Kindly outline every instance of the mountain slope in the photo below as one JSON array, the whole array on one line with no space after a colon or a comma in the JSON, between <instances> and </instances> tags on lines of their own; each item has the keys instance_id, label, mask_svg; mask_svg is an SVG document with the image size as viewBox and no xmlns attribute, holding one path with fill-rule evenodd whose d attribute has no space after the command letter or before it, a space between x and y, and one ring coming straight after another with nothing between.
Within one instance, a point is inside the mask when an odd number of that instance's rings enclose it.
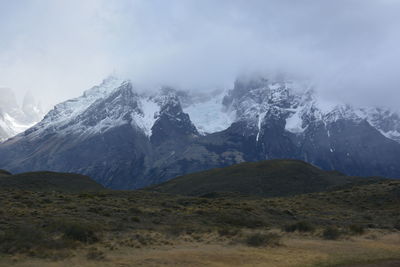
<instances>
[{"instance_id":1,"label":"mountain slope","mask_svg":"<svg viewBox=\"0 0 400 267\"><path fill-rule=\"evenodd\" d=\"M396 138L398 116L394 112L376 108L358 108L347 105L325 105L318 98L310 86L302 83L282 80L269 80L264 78L238 79L231 90L200 93L181 91L166 87L144 92L130 82L111 77L101 84L88 90L81 96L56 105L40 123L0 145L0 167L15 172L23 172L47 169L52 171L71 172L89 175L105 186L118 189L132 189L159 183L184 174L246 162L274 159L300 159L327 170L336 170L350 175L400 178L400 144Z\"/></svg>"},{"instance_id":2,"label":"mountain slope","mask_svg":"<svg viewBox=\"0 0 400 267\"><path fill-rule=\"evenodd\" d=\"M243 163L223 168L209 170L197 173L190 174L172 179L162 184L146 188L148 190L165 193L186 195L193 196L200 196L218 192L232 192L247 195L255 195L269 197L285 196L325 191L336 187L365 182L381 181L381 178L372 178L368 179L359 177L349 177L336 172L330 172L324 171L304 162L295 160L271 160L251 163Z\"/></svg>"}]
</instances>

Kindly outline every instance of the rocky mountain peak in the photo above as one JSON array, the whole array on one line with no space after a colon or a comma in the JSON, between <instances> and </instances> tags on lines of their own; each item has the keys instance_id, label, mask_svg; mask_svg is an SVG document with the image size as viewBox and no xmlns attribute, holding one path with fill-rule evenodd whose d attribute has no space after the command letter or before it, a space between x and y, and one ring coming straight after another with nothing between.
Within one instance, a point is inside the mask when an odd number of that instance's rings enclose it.
<instances>
[{"instance_id":1,"label":"rocky mountain peak","mask_svg":"<svg viewBox=\"0 0 400 267\"><path fill-rule=\"evenodd\" d=\"M176 90L169 88L162 88L160 94L155 97L155 101L157 102L160 107L160 109L157 115L157 119L154 123L152 128L151 143L158 145L162 143L166 140L178 140L182 141L181 137L182 138L193 136L197 136L199 134L195 126L190 119L189 115L183 111L178 95Z\"/></svg>"},{"instance_id":2,"label":"rocky mountain peak","mask_svg":"<svg viewBox=\"0 0 400 267\"><path fill-rule=\"evenodd\" d=\"M400 155L400 117L396 112L381 108L360 108L344 104L329 105L320 100L309 84L296 81L260 78L248 79L238 79L232 89L198 93L177 90L169 87L148 91L144 91L133 83L110 77L87 91L81 96L56 105L41 122L24 133L0 145L0 167L15 171L46 169L58 171L72 171L90 175L105 185L115 188L136 188L163 181L181 174L248 161L281 158L300 159L329 170L335 169L351 175L385 175L391 177L400 177L400 165L397 160Z\"/></svg>"}]
</instances>

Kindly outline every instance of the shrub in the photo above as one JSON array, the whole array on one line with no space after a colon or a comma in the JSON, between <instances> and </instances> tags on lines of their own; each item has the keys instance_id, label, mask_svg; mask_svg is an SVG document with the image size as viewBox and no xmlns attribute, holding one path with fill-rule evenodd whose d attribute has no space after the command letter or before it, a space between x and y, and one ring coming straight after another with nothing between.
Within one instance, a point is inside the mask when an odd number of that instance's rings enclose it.
<instances>
[{"instance_id":1,"label":"shrub","mask_svg":"<svg viewBox=\"0 0 400 267\"><path fill-rule=\"evenodd\" d=\"M396 222L393 226L393 228L399 231L400 231L400 221Z\"/></svg>"},{"instance_id":2,"label":"shrub","mask_svg":"<svg viewBox=\"0 0 400 267\"><path fill-rule=\"evenodd\" d=\"M91 248L86 255L86 257L88 260L92 260L97 261L103 260L105 259L105 255L104 252L99 250L95 248Z\"/></svg>"},{"instance_id":3,"label":"shrub","mask_svg":"<svg viewBox=\"0 0 400 267\"><path fill-rule=\"evenodd\" d=\"M349 226L350 233L351 231L352 233L357 235L361 235L365 233L365 229L364 226L356 224L353 224Z\"/></svg>"},{"instance_id":4,"label":"shrub","mask_svg":"<svg viewBox=\"0 0 400 267\"><path fill-rule=\"evenodd\" d=\"M166 234L171 237L177 237L181 235L185 232L185 228L183 226L177 225L171 225L164 230L166 230Z\"/></svg>"},{"instance_id":5,"label":"shrub","mask_svg":"<svg viewBox=\"0 0 400 267\"><path fill-rule=\"evenodd\" d=\"M139 223L141 221L139 217L133 216L135 217L131 217L131 221L134 222Z\"/></svg>"},{"instance_id":6,"label":"shrub","mask_svg":"<svg viewBox=\"0 0 400 267\"><path fill-rule=\"evenodd\" d=\"M87 193L82 193L77 196L80 198L87 198L91 199L95 198L95 195Z\"/></svg>"},{"instance_id":7,"label":"shrub","mask_svg":"<svg viewBox=\"0 0 400 267\"><path fill-rule=\"evenodd\" d=\"M275 246L276 246L280 245L281 237L281 236L275 233L255 233L248 236L245 241L247 245L255 247Z\"/></svg>"},{"instance_id":8,"label":"shrub","mask_svg":"<svg viewBox=\"0 0 400 267\"><path fill-rule=\"evenodd\" d=\"M143 213L141 209L134 207L130 207L132 208L129 208L128 212L131 213L138 214L142 214Z\"/></svg>"},{"instance_id":9,"label":"shrub","mask_svg":"<svg viewBox=\"0 0 400 267\"><path fill-rule=\"evenodd\" d=\"M232 229L227 227L223 227L225 228L222 228L218 230L218 234L221 236L234 236L238 234L239 232L239 230L237 229Z\"/></svg>"},{"instance_id":10,"label":"shrub","mask_svg":"<svg viewBox=\"0 0 400 267\"><path fill-rule=\"evenodd\" d=\"M64 238L64 239L78 241L84 243L94 243L99 241L98 233L100 230L98 225L89 223L88 222L67 220L59 220L52 223L50 227L54 230L62 233Z\"/></svg>"},{"instance_id":11,"label":"shrub","mask_svg":"<svg viewBox=\"0 0 400 267\"><path fill-rule=\"evenodd\" d=\"M329 240L337 240L340 236L341 234L339 230L336 226L329 226L325 228L323 232L323 238Z\"/></svg>"},{"instance_id":12,"label":"shrub","mask_svg":"<svg viewBox=\"0 0 400 267\"><path fill-rule=\"evenodd\" d=\"M311 224L311 223L304 221L299 221L301 222L296 222L296 223L284 226L283 230L287 232L296 232L294 231L303 232L313 232L315 229L314 225Z\"/></svg>"},{"instance_id":13,"label":"shrub","mask_svg":"<svg viewBox=\"0 0 400 267\"><path fill-rule=\"evenodd\" d=\"M33 256L37 256L42 257L46 254L45 250L50 249L52 250L73 247L73 244L62 239L57 239L49 233L46 233L42 230L38 228L31 225L21 225L7 230L2 234L0 234L0 252L5 253L13 254L14 253L29 253Z\"/></svg>"},{"instance_id":14,"label":"shrub","mask_svg":"<svg viewBox=\"0 0 400 267\"><path fill-rule=\"evenodd\" d=\"M265 226L265 222L255 216L250 216L242 214L220 214L218 220L221 223L234 226L241 227L252 228L256 228Z\"/></svg>"},{"instance_id":15,"label":"shrub","mask_svg":"<svg viewBox=\"0 0 400 267\"><path fill-rule=\"evenodd\" d=\"M30 226L19 226L12 229L9 229L0 235L0 251L4 253L26 252L38 245L46 242L45 236L43 232Z\"/></svg>"},{"instance_id":16,"label":"shrub","mask_svg":"<svg viewBox=\"0 0 400 267\"><path fill-rule=\"evenodd\" d=\"M99 214L103 211L103 208L101 207L90 207L86 210L89 212Z\"/></svg>"},{"instance_id":17,"label":"shrub","mask_svg":"<svg viewBox=\"0 0 400 267\"><path fill-rule=\"evenodd\" d=\"M89 225L79 224L69 224L64 230L64 237L69 239L86 243L94 243L98 241L99 240L96 234L94 229L92 229Z\"/></svg>"}]
</instances>

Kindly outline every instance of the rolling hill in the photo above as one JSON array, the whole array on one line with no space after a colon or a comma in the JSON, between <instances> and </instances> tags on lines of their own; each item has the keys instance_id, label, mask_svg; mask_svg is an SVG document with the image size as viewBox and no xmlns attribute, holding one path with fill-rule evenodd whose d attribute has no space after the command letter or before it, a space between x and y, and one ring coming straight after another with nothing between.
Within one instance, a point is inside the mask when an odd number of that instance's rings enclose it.
<instances>
[{"instance_id":1,"label":"rolling hill","mask_svg":"<svg viewBox=\"0 0 400 267\"><path fill-rule=\"evenodd\" d=\"M383 178L375 177L366 178L347 176L339 172L331 171L325 171L305 162L297 160L267 160L269 161L251 162L243 163L223 168L218 168L214 169L178 177L164 183L147 188L146 190L174 194L197 196L209 195L214 193L229 192L237 193L247 195L254 195L268 197L288 196L308 193L325 191L362 183L369 183L383 180Z\"/></svg>"},{"instance_id":2,"label":"rolling hill","mask_svg":"<svg viewBox=\"0 0 400 267\"><path fill-rule=\"evenodd\" d=\"M97 191L104 190L104 187L97 183L89 177L83 175L68 173L46 172L30 172L13 175L5 170L0 170L0 188L5 189L13 189L44 192L49 191L68 192L72 193L74 192Z\"/></svg>"}]
</instances>

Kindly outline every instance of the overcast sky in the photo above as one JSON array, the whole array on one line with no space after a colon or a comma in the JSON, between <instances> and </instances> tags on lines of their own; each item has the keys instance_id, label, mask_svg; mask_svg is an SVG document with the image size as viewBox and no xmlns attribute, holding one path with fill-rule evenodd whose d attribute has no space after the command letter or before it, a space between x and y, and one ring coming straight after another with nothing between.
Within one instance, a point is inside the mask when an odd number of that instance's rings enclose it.
<instances>
[{"instance_id":1,"label":"overcast sky","mask_svg":"<svg viewBox=\"0 0 400 267\"><path fill-rule=\"evenodd\" d=\"M0 0L0 87L14 88L20 96L27 90L31 91L48 106L69 98L77 96L112 73L119 73L145 86L164 84L197 90L207 90L231 85L236 76L245 73L264 73L269 75L282 72L301 78L312 80L325 97L363 105L386 105L398 108L400 97L400 0L338 0L332 1L310 0L196 0L136 0Z\"/></svg>"}]
</instances>

